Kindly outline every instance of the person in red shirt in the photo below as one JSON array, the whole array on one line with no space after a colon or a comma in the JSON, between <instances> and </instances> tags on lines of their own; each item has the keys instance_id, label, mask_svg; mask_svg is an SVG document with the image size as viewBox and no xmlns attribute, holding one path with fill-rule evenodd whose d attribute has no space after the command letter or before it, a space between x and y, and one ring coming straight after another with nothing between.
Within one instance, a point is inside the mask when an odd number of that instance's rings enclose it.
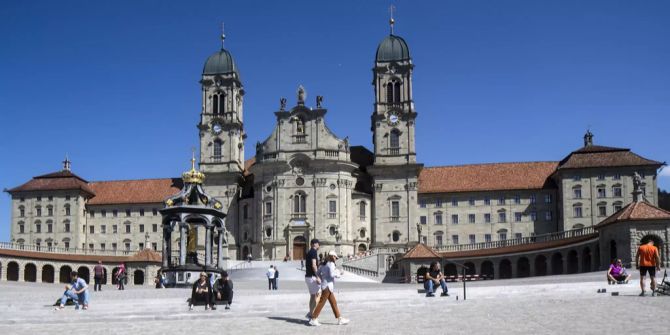
<instances>
[{"instance_id":1,"label":"person in red shirt","mask_svg":"<svg viewBox=\"0 0 670 335\"><path fill-rule=\"evenodd\" d=\"M638 249L636 258L637 266L640 271L640 286L642 291L640 296L645 296L645 277L648 272L650 276L652 296L654 296L656 287L655 276L655 271L660 269L660 264L661 262L658 250L654 245L654 240L649 240L646 244L642 244Z\"/></svg>"}]
</instances>

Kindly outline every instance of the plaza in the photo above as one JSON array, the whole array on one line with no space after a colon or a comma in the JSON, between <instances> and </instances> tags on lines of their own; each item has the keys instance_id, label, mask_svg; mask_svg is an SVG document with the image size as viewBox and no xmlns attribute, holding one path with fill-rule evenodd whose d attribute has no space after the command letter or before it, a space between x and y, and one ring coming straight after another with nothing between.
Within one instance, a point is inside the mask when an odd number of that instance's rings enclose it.
<instances>
[{"instance_id":1,"label":"plaza","mask_svg":"<svg viewBox=\"0 0 670 335\"><path fill-rule=\"evenodd\" d=\"M445 334L601 334L612 327L623 334L662 333L668 330L667 315L670 305L669 297L639 297L638 275L635 270L631 282L625 285L607 286L604 272L519 279L467 282L467 299L463 300L462 283L449 283L451 297L427 298L418 291L421 285L381 284L348 273L336 285L338 304L344 316L351 319L350 325L337 326L328 306L324 309L321 327L309 327L305 318L308 297L298 262L276 263L281 272L278 291L268 291L264 271L270 262L253 262L253 268L233 271L231 277L235 285L235 297L231 310L205 311L203 306L189 312L186 302L190 289L154 289L149 286L131 286L124 292L106 284L102 292L92 292L91 307L88 311L76 311L70 306L62 311L54 311L51 305L62 291L62 284L45 284L0 282L0 316L0 331L6 334L30 334L66 331L70 333L124 334L208 334L224 332L230 334L318 334L407 334L420 333ZM606 293L596 293L601 288L607 289ZM620 296L612 296L610 292L618 292Z\"/></svg>"}]
</instances>

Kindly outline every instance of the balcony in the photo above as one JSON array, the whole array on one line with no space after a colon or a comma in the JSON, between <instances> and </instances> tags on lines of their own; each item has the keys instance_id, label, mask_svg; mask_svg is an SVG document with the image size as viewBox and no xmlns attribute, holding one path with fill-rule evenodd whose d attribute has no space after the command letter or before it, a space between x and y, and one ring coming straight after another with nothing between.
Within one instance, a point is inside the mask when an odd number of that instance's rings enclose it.
<instances>
[{"instance_id":1,"label":"balcony","mask_svg":"<svg viewBox=\"0 0 670 335\"><path fill-rule=\"evenodd\" d=\"M328 219L336 219L337 217L337 213L328 213Z\"/></svg>"},{"instance_id":2,"label":"balcony","mask_svg":"<svg viewBox=\"0 0 670 335\"><path fill-rule=\"evenodd\" d=\"M308 142L306 140L307 135L293 135L293 143L304 143Z\"/></svg>"},{"instance_id":3,"label":"balcony","mask_svg":"<svg viewBox=\"0 0 670 335\"><path fill-rule=\"evenodd\" d=\"M392 148L388 149L388 151L389 155L399 155L400 153L400 148Z\"/></svg>"},{"instance_id":4,"label":"balcony","mask_svg":"<svg viewBox=\"0 0 670 335\"><path fill-rule=\"evenodd\" d=\"M291 216L292 219L306 219L307 216L306 213L292 213Z\"/></svg>"}]
</instances>

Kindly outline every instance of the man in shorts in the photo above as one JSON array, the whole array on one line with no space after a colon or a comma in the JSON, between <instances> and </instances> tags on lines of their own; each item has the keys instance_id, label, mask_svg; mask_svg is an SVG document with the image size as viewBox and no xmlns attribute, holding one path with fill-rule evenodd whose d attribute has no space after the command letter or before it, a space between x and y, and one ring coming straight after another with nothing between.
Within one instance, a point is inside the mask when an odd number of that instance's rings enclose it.
<instances>
[{"instance_id":1,"label":"man in shorts","mask_svg":"<svg viewBox=\"0 0 670 335\"><path fill-rule=\"evenodd\" d=\"M317 302L316 299L318 292L319 294L321 279L317 276L318 268L318 256L317 252L319 248L319 239L312 239L310 242L311 247L306 256L305 281L309 291L310 296L309 307L309 311L306 316L310 320L312 316L312 312L316 306Z\"/></svg>"},{"instance_id":2,"label":"man in shorts","mask_svg":"<svg viewBox=\"0 0 670 335\"><path fill-rule=\"evenodd\" d=\"M656 270L660 270L660 256L658 250L654 245L654 240L649 240L646 244L642 244L638 249L636 259L637 265L640 271L640 282L641 292L640 296L645 296L645 277L648 272L650 276L652 296L655 296L656 283L655 280L655 274Z\"/></svg>"}]
</instances>

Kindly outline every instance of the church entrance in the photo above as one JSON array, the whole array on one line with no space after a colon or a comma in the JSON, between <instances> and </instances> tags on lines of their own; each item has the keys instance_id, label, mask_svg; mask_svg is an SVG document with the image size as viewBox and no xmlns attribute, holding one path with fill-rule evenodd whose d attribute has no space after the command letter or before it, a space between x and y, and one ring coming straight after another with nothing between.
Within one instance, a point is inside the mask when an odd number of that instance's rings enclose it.
<instances>
[{"instance_id":1,"label":"church entrance","mask_svg":"<svg viewBox=\"0 0 670 335\"><path fill-rule=\"evenodd\" d=\"M306 250L306 240L304 236L296 236L293 241L292 258L294 260L303 260L305 256Z\"/></svg>"}]
</instances>

